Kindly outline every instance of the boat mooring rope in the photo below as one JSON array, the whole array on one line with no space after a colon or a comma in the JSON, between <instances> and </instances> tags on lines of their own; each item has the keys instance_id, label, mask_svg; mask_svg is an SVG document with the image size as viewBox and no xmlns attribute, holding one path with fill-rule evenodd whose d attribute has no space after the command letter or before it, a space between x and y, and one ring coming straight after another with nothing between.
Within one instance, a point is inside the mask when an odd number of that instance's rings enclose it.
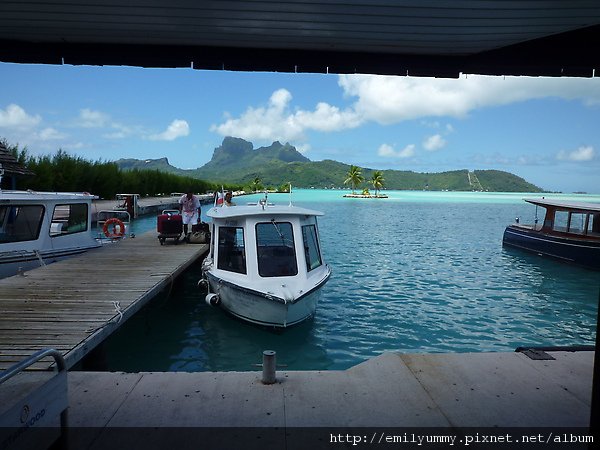
<instances>
[{"instance_id":1,"label":"boat mooring rope","mask_svg":"<svg viewBox=\"0 0 600 450\"><path fill-rule=\"evenodd\" d=\"M115 307L115 311L119 314L119 318L117 321L117 323L121 323L120 322L123 318L123 314L121 309L120 302L118 301L112 301L113 306Z\"/></svg>"}]
</instances>

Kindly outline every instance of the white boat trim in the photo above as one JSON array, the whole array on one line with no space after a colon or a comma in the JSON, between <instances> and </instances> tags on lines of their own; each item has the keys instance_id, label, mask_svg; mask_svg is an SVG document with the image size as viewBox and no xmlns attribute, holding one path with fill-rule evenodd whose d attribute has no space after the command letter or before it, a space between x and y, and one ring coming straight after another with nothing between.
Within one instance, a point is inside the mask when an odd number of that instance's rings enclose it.
<instances>
[{"instance_id":1,"label":"white boat trim","mask_svg":"<svg viewBox=\"0 0 600 450\"><path fill-rule=\"evenodd\" d=\"M0 279L65 258L79 254L102 245L92 235L92 200L98 197L85 193L47 192L24 191L0 191ZM23 235L23 228L27 232Z\"/></svg>"}]
</instances>

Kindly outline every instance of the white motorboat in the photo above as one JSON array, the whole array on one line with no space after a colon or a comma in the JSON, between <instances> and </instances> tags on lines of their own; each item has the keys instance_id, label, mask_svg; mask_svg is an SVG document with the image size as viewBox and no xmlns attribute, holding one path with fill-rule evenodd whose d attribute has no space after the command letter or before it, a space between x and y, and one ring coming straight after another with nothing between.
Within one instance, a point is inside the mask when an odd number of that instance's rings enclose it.
<instances>
[{"instance_id":1,"label":"white motorboat","mask_svg":"<svg viewBox=\"0 0 600 450\"><path fill-rule=\"evenodd\" d=\"M316 218L324 213L300 207L269 204L265 198L256 204L228 207L214 206L206 214L212 219L210 252L203 264L203 281L207 282L209 291L205 298L207 303L219 306L238 318L260 325L284 328L301 322L314 316L321 293L321 289L329 279L331 272L330 267L323 261Z\"/></svg>"},{"instance_id":2,"label":"white motorboat","mask_svg":"<svg viewBox=\"0 0 600 450\"><path fill-rule=\"evenodd\" d=\"M101 245L92 235L91 230L92 222L91 218L92 200L98 197L86 193L66 193L0 190L0 279L68 257L78 254Z\"/></svg>"}]
</instances>

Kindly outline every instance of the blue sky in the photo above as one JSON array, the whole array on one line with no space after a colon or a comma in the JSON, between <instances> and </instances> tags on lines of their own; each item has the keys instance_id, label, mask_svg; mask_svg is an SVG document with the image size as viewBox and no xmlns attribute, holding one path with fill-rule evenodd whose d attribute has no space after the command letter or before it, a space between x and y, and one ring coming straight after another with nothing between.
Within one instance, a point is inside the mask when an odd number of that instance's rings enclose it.
<instances>
[{"instance_id":1,"label":"blue sky","mask_svg":"<svg viewBox=\"0 0 600 450\"><path fill-rule=\"evenodd\" d=\"M370 168L436 172L459 169L496 169L512 172L547 190L570 192L579 191L600 194L600 79L462 76L458 79L444 79L361 75L254 73L178 69L0 64L0 136L12 144L26 145L31 155L54 154L59 148L90 160L115 160L121 158L153 159L167 157L172 165L182 168L197 168L208 162L225 136L238 136L252 142L255 148L277 141L288 142L313 161L331 159Z\"/></svg>"}]
</instances>

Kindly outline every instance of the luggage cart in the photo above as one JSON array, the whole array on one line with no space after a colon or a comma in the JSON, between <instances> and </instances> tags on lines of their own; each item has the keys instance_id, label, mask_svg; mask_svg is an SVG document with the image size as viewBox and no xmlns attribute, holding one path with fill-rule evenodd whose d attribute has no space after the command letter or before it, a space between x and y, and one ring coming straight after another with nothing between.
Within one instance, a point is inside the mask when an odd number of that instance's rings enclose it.
<instances>
[{"instance_id":1,"label":"luggage cart","mask_svg":"<svg viewBox=\"0 0 600 450\"><path fill-rule=\"evenodd\" d=\"M166 239L174 239L176 245L177 244L183 232L183 222L181 214L178 210L163 210L161 214L157 218L157 224L158 238L161 245L165 243Z\"/></svg>"}]
</instances>

